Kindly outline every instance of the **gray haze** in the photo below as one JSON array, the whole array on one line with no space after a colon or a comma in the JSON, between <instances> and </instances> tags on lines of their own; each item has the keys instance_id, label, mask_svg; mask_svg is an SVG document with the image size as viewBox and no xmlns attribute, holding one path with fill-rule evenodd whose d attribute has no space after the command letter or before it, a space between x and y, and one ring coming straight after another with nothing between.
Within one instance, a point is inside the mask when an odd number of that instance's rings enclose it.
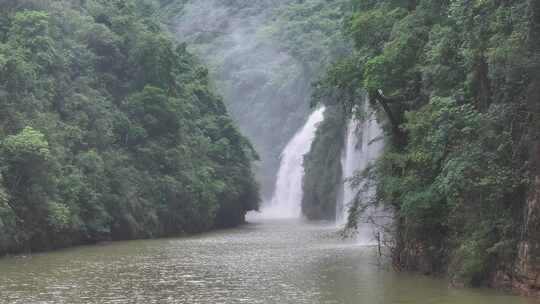
<instances>
[{"instance_id":1,"label":"gray haze","mask_svg":"<svg viewBox=\"0 0 540 304\"><path fill-rule=\"evenodd\" d=\"M309 101L311 94L311 77L306 68L291 56L279 49L278 43L272 40L267 32L268 26L272 21L277 8L292 2L292 0L261 0L257 1L247 0L193 0L186 3L179 15L173 18L173 28L179 41L187 42L194 51L210 66L213 79L229 110L243 132L253 143L261 158L258 170L258 177L262 187L263 199L268 199L272 193L279 161L279 155L287 142L304 122L309 111Z\"/></svg>"}]
</instances>

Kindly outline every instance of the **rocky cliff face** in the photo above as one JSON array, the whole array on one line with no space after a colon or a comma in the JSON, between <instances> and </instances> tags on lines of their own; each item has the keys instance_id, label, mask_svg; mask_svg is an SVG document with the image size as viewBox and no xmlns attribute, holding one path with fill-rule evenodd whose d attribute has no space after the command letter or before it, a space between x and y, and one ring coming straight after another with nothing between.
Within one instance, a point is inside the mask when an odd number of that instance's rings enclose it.
<instances>
[{"instance_id":1,"label":"rocky cliff face","mask_svg":"<svg viewBox=\"0 0 540 304\"><path fill-rule=\"evenodd\" d=\"M540 69L540 1L534 0L529 0L530 18L528 38L529 42L529 48L531 55L530 78L530 82L527 93L527 106L532 114L529 139L534 143L530 151L529 158L530 159L529 168L531 182L524 214L523 232L522 239L518 246L518 253L514 271L515 271L512 283L513 290L524 295L529 295L540 296Z\"/></svg>"},{"instance_id":2,"label":"rocky cliff face","mask_svg":"<svg viewBox=\"0 0 540 304\"><path fill-rule=\"evenodd\" d=\"M518 249L517 256L514 267L509 275L498 271L493 281L495 287L510 289L519 294L529 296L540 296L540 165L540 144L537 143L532 149L534 161L530 162L534 169L531 186L524 212L524 217L522 239L518 244Z\"/></svg>"}]
</instances>

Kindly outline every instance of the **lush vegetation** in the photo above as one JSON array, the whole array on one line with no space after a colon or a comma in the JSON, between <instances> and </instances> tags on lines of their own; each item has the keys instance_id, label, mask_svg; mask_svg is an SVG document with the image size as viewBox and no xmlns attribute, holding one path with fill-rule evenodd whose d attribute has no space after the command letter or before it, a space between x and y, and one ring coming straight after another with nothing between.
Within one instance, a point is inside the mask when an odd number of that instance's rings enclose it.
<instances>
[{"instance_id":1,"label":"lush vegetation","mask_svg":"<svg viewBox=\"0 0 540 304\"><path fill-rule=\"evenodd\" d=\"M372 106L384 114L388 139L387 150L373 169L357 178L372 177L378 189L374 203L393 207L396 217L393 248L393 259L395 267L433 273L447 272L457 283L484 284L495 272L502 271L512 276L515 258L518 254L518 244L523 238L527 196L535 190L532 181L536 176L538 129L538 103L539 33L538 6L535 1L518 0L510 1L481 0L475 1L353 0L355 11L344 25L344 30L354 43L354 52L331 66L319 86L327 91L338 90L352 92L358 87L369 93ZM342 102L345 110L358 103L357 98L343 98ZM352 217L351 227L356 226Z\"/></svg>"},{"instance_id":2,"label":"lush vegetation","mask_svg":"<svg viewBox=\"0 0 540 304\"><path fill-rule=\"evenodd\" d=\"M307 72L318 74L337 58L345 56L351 52L351 44L341 29L344 21L349 17L352 6L350 0L335 0L331 1L321 0L311 0L309 1L292 1L277 10L275 19L266 28L266 34L273 40L278 42L281 50L286 52L301 62Z\"/></svg>"},{"instance_id":3,"label":"lush vegetation","mask_svg":"<svg viewBox=\"0 0 540 304\"><path fill-rule=\"evenodd\" d=\"M215 227L230 226L242 222L245 211L257 208L258 190L250 166L256 155L248 141L241 135L228 115L222 100L214 94L209 84L208 73L186 49L185 45L176 45L155 17L156 7L152 1L134 0L43 1L33 0L0 1L0 254L29 250L39 250L103 240L148 237L203 231Z\"/></svg>"}]
</instances>

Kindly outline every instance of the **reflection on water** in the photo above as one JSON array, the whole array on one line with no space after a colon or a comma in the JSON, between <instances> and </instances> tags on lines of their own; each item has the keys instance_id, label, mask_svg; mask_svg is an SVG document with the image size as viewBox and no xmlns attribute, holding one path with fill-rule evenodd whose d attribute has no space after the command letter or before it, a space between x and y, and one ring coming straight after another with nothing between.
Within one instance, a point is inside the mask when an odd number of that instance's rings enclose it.
<instances>
[{"instance_id":1,"label":"reflection on water","mask_svg":"<svg viewBox=\"0 0 540 304\"><path fill-rule=\"evenodd\" d=\"M336 239L333 225L303 223L292 220L268 220L249 224L237 229L216 232L189 238L123 242L102 246L81 247L24 258L9 258L0 260L0 303L237 303L347 303L384 304L391 303L484 304L540 303L534 300L505 295L483 290L450 289L444 281L421 276L394 273L377 268L373 250Z\"/></svg>"}]
</instances>

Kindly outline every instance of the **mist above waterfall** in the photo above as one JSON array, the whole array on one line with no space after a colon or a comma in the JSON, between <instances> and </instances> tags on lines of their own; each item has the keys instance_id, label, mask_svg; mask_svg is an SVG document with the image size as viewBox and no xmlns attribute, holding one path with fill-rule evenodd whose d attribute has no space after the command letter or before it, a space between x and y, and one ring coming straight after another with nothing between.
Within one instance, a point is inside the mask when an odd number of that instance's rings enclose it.
<instances>
[{"instance_id":1,"label":"mist above waterfall","mask_svg":"<svg viewBox=\"0 0 540 304\"><path fill-rule=\"evenodd\" d=\"M242 131L254 145L261 158L258 168L258 179L261 185L262 200L269 200L274 189L276 174L280 163L279 156L286 144L305 119L309 112L309 100L311 96L311 76L302 64L280 48L267 32L278 9L292 2L291 0L262 0L258 1L238 0L225 1L211 0L185 2L180 13L183 18L174 18L177 22L171 26L180 41L188 42L190 48L200 56L210 67L211 77L223 97L228 109Z\"/></svg>"}]
</instances>

